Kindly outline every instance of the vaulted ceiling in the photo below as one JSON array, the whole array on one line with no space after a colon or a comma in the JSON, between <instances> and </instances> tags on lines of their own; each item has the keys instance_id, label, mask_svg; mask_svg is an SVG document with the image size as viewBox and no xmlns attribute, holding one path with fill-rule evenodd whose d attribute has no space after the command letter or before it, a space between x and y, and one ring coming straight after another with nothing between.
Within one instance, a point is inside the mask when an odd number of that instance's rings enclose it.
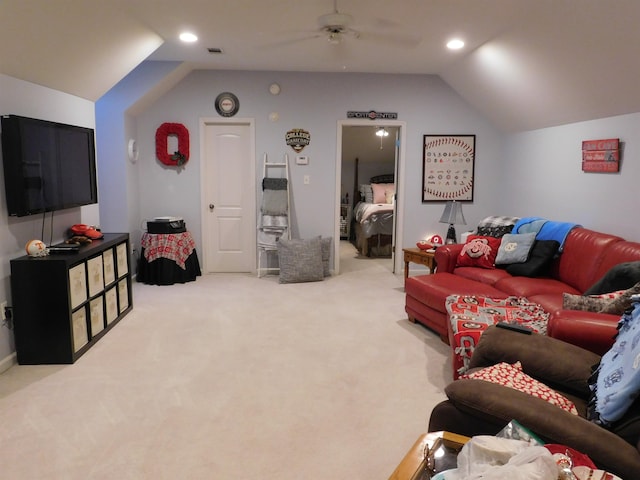
<instances>
[{"instance_id":1,"label":"vaulted ceiling","mask_svg":"<svg viewBox=\"0 0 640 480\"><path fill-rule=\"evenodd\" d=\"M334 0L0 0L0 73L95 101L145 59L188 62L189 68L257 70L431 74L438 75L503 131L521 131L640 111L640 96L637 92L640 64L636 59L640 36L640 0L338 0L337 11L352 15L351 30L332 43L319 28L318 17L334 12ZM184 45L177 40L178 33L187 29L199 35L199 42ZM462 50L448 51L444 44L452 37L459 37L467 43ZM210 54L208 48L221 48L222 53Z\"/></svg>"}]
</instances>

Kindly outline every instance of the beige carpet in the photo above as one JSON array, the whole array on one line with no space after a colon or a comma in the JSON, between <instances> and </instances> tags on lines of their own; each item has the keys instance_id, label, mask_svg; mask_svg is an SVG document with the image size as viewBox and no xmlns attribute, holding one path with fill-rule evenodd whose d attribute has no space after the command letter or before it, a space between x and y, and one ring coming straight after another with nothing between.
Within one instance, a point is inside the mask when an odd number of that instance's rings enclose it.
<instances>
[{"instance_id":1,"label":"beige carpet","mask_svg":"<svg viewBox=\"0 0 640 480\"><path fill-rule=\"evenodd\" d=\"M317 283L280 285L276 276L259 278L243 274L208 275L187 284L160 287L134 284L134 310L72 366L15 366L0 376L0 478L5 479L263 479L284 480L387 479L419 434L426 430L430 409L444 397L442 390L451 377L447 348L434 333L406 321L402 274L390 274L390 260L361 259L349 243L341 242L341 274Z\"/></svg>"}]
</instances>

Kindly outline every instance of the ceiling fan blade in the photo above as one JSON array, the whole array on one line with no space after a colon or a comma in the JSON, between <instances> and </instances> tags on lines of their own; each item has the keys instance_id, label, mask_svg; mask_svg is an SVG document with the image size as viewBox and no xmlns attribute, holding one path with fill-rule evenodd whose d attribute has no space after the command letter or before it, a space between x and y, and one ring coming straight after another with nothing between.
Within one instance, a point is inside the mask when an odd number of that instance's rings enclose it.
<instances>
[{"instance_id":1,"label":"ceiling fan blade","mask_svg":"<svg viewBox=\"0 0 640 480\"><path fill-rule=\"evenodd\" d=\"M362 31L359 38L366 41L374 41L382 44L385 43L391 46L396 46L408 48L416 47L422 40L421 36L396 32L384 32Z\"/></svg>"},{"instance_id":2,"label":"ceiling fan blade","mask_svg":"<svg viewBox=\"0 0 640 480\"><path fill-rule=\"evenodd\" d=\"M280 41L266 43L260 46L263 49L274 48L278 48L285 47L298 44L323 37L324 35L323 33L319 33L315 33L307 34L303 36L299 36L294 38L285 39Z\"/></svg>"}]
</instances>

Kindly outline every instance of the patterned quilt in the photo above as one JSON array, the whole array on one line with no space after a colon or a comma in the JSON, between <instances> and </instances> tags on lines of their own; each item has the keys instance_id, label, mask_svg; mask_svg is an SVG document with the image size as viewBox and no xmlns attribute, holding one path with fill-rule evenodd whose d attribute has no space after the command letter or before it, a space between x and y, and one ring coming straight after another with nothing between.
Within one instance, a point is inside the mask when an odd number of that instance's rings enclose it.
<instances>
[{"instance_id":1,"label":"patterned quilt","mask_svg":"<svg viewBox=\"0 0 640 480\"><path fill-rule=\"evenodd\" d=\"M517 323L528 327L537 333L546 334L549 314L543 310L541 306L523 297L517 297L513 296L501 299L477 296L451 295L446 300L445 304L453 335L454 364L454 378L467 371L472 352L477 344L482 333L488 326L501 322Z\"/></svg>"}]
</instances>

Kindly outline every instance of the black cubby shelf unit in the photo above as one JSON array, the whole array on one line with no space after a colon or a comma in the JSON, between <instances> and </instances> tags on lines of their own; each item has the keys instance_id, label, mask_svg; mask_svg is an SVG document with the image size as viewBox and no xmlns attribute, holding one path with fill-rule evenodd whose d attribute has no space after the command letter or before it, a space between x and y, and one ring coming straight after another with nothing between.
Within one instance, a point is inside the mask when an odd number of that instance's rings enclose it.
<instances>
[{"instance_id":1,"label":"black cubby shelf unit","mask_svg":"<svg viewBox=\"0 0 640 480\"><path fill-rule=\"evenodd\" d=\"M25 256L11 260L11 281L13 317L16 349L18 363L23 365L44 364L72 364L87 351L124 317L133 307L129 234L112 233L81 247L77 252L51 255L44 257Z\"/></svg>"}]
</instances>

